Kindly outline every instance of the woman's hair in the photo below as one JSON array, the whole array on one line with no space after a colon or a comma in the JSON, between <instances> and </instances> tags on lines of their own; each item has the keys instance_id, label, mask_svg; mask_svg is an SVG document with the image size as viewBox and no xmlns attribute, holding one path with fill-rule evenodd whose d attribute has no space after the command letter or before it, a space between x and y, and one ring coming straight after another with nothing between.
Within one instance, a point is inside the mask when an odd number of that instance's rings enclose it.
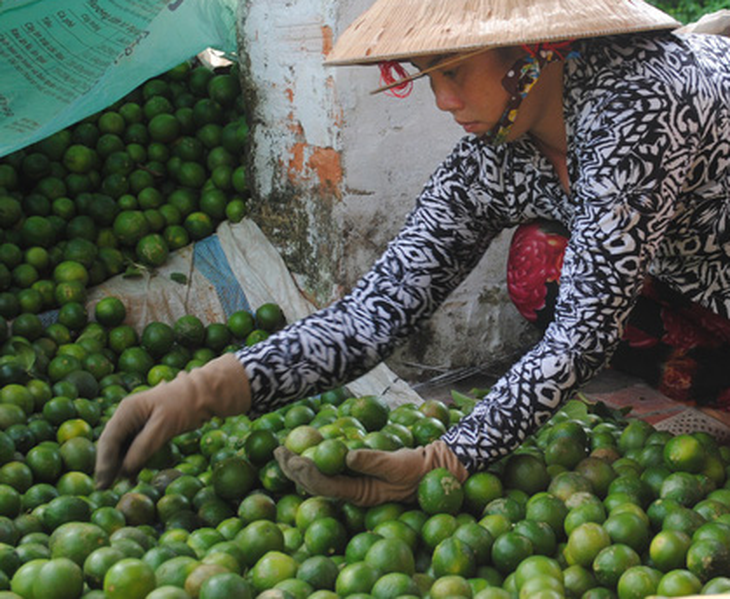
<instances>
[{"instance_id":1,"label":"woman's hair","mask_svg":"<svg viewBox=\"0 0 730 599\"><path fill-rule=\"evenodd\" d=\"M494 51L500 58L504 63L514 63L520 58L525 55L526 52L524 48L520 46L506 46L494 48Z\"/></svg>"}]
</instances>

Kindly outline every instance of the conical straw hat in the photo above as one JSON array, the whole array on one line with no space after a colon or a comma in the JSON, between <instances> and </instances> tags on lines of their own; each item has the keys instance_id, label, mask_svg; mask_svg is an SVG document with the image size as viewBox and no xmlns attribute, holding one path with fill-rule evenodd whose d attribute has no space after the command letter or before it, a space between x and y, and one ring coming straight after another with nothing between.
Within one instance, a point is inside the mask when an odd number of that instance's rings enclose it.
<instances>
[{"instance_id":1,"label":"conical straw hat","mask_svg":"<svg viewBox=\"0 0 730 599\"><path fill-rule=\"evenodd\" d=\"M665 13L641 0L378 0L351 24L340 36L326 61L330 65L366 64L405 59L423 55L458 53L483 48L508 46L664 29L674 29L681 24Z\"/></svg>"}]
</instances>

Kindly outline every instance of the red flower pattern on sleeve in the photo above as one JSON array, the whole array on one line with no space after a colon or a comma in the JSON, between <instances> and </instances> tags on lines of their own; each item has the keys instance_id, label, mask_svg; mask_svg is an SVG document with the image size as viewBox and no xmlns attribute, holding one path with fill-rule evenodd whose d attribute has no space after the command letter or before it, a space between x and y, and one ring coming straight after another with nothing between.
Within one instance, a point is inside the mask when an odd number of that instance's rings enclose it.
<instances>
[{"instance_id":1,"label":"red flower pattern on sleeve","mask_svg":"<svg viewBox=\"0 0 730 599\"><path fill-rule=\"evenodd\" d=\"M515 231L508 256L507 281L508 292L518 311L530 322L536 322L539 311L545 308L548 283L558 283L563 263L563 256L569 239L564 234L551 232L548 222L533 222L521 226Z\"/></svg>"}]
</instances>

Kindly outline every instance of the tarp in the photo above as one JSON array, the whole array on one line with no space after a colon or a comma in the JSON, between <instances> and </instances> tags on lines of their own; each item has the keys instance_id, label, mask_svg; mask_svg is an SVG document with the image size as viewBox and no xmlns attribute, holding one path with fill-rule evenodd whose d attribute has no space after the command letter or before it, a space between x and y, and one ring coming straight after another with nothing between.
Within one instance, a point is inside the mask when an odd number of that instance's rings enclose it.
<instances>
[{"instance_id":1,"label":"tarp","mask_svg":"<svg viewBox=\"0 0 730 599\"><path fill-rule=\"evenodd\" d=\"M109 106L148 79L168 70L209 47L231 53L236 51L236 0L0 0L0 157L44 138Z\"/></svg>"}]
</instances>

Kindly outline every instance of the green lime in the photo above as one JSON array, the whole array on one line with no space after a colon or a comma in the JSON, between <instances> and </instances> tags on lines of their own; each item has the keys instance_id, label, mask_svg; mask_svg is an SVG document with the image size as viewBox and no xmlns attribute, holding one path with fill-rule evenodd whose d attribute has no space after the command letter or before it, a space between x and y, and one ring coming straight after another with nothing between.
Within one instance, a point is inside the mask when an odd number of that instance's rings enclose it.
<instances>
[{"instance_id":1,"label":"green lime","mask_svg":"<svg viewBox=\"0 0 730 599\"><path fill-rule=\"evenodd\" d=\"M418 487L418 502L421 509L428 514L445 513L456 514L460 511L464 497L464 490L458 479L451 472L444 468L437 468L427 473L421 480Z\"/></svg>"},{"instance_id":2,"label":"green lime","mask_svg":"<svg viewBox=\"0 0 730 599\"><path fill-rule=\"evenodd\" d=\"M127 316L125 304L118 298L113 296L109 296L101 299L95 306L94 313L96 321L105 326L111 328L121 325Z\"/></svg>"},{"instance_id":3,"label":"green lime","mask_svg":"<svg viewBox=\"0 0 730 599\"><path fill-rule=\"evenodd\" d=\"M164 228L163 233L163 237L170 251L173 251L182 248L190 243L190 236L187 230L181 224L173 224Z\"/></svg>"},{"instance_id":4,"label":"green lime","mask_svg":"<svg viewBox=\"0 0 730 599\"><path fill-rule=\"evenodd\" d=\"M134 247L143 237L149 233L149 224L142 210L124 210L116 216L113 225L113 230L115 235L121 244L128 247Z\"/></svg>"},{"instance_id":5,"label":"green lime","mask_svg":"<svg viewBox=\"0 0 730 599\"><path fill-rule=\"evenodd\" d=\"M104 577L103 587L105 595L111 599L132 599L138 597L145 597L156 588L155 574L151 567L140 559L126 558L117 562L108 569Z\"/></svg>"},{"instance_id":6,"label":"green lime","mask_svg":"<svg viewBox=\"0 0 730 599\"><path fill-rule=\"evenodd\" d=\"M149 266L157 267L161 266L167 261L170 251L166 241L162 234L153 233L144 236L138 242L136 246L136 255L140 262Z\"/></svg>"},{"instance_id":7,"label":"green lime","mask_svg":"<svg viewBox=\"0 0 730 599\"><path fill-rule=\"evenodd\" d=\"M185 315L176 320L173 327L175 335L176 341L185 347L198 347L204 344L205 336L205 327L202 322L197 316L191 315Z\"/></svg>"},{"instance_id":8,"label":"green lime","mask_svg":"<svg viewBox=\"0 0 730 599\"><path fill-rule=\"evenodd\" d=\"M131 325L122 324L110 330L108 336L108 347L117 354L121 354L126 349L136 346L139 341L137 333Z\"/></svg>"},{"instance_id":9,"label":"green lime","mask_svg":"<svg viewBox=\"0 0 730 599\"><path fill-rule=\"evenodd\" d=\"M261 305L255 312L255 318L257 327L271 333L281 328L285 323L285 318L281 309L276 303L269 302Z\"/></svg>"},{"instance_id":10,"label":"green lime","mask_svg":"<svg viewBox=\"0 0 730 599\"><path fill-rule=\"evenodd\" d=\"M180 133L180 123L172 114L166 113L161 113L156 115L149 121L148 126L150 137L153 141L168 144L177 138Z\"/></svg>"},{"instance_id":11,"label":"green lime","mask_svg":"<svg viewBox=\"0 0 730 599\"><path fill-rule=\"evenodd\" d=\"M225 210L225 217L230 221L234 223L240 222L248 214L248 209L244 200L240 198L234 198L227 203Z\"/></svg>"},{"instance_id":12,"label":"green lime","mask_svg":"<svg viewBox=\"0 0 730 599\"><path fill-rule=\"evenodd\" d=\"M195 211L186 216L183 225L189 234L192 240L197 241L212 235L215 229L213 222L210 216L204 212L200 211Z\"/></svg>"}]
</instances>

